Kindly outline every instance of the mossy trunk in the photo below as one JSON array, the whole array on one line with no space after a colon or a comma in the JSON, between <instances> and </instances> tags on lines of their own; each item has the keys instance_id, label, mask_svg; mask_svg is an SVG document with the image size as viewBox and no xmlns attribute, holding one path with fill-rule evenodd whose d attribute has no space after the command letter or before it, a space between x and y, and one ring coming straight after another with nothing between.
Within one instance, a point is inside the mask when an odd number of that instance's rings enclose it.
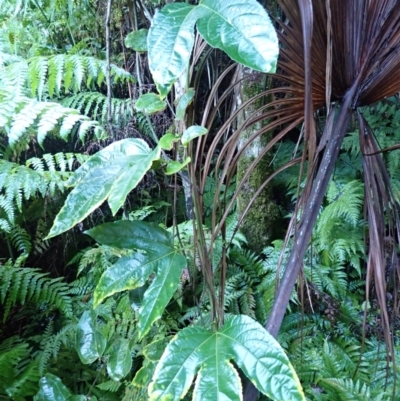
<instances>
[{"instance_id":1,"label":"mossy trunk","mask_svg":"<svg viewBox=\"0 0 400 401\"><path fill-rule=\"evenodd\" d=\"M271 185L267 185L265 188L253 202L243 221L241 228L243 232L247 237L249 248L257 253L261 252L270 242L274 231L279 220L280 214L279 209L273 198L273 193ZM273 171L272 162L272 156L270 152L262 158L245 183L239 194L237 204L239 217L242 215L246 207L253 198L255 193ZM266 89L266 76L252 71L243 67L242 71L243 75L247 75L251 74L249 78L242 81L240 95L238 98L238 108L255 95L260 93ZM265 133L252 142L245 150L238 164L237 177L237 182L240 182L245 173L251 164L260 154L262 150L272 137L272 133ZM244 121L251 116L254 116L257 111L268 99L261 98L251 104L242 111L238 120L238 128L240 128ZM247 140L257 131L262 127L262 122L255 124L243 131L238 144L238 148L242 149Z\"/></svg>"}]
</instances>

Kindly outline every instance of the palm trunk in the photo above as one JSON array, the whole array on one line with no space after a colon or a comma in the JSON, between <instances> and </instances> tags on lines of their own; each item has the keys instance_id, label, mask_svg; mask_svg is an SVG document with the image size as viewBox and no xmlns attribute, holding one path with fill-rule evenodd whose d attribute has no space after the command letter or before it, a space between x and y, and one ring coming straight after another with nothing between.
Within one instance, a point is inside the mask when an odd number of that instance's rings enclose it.
<instances>
[{"instance_id":1,"label":"palm trunk","mask_svg":"<svg viewBox=\"0 0 400 401\"><path fill-rule=\"evenodd\" d=\"M312 190L298 228L296 240L290 254L289 260L282 279L280 283L277 295L266 325L267 331L276 338L281 326L284 315L288 306L291 294L303 263L303 259L321 206L344 138L347 130L351 115L351 109L357 85L354 85L346 94L331 133L328 133L329 140L326 147L318 172L313 184ZM251 382L247 382L244 394L244 401L256 401L258 396L258 392Z\"/></svg>"}]
</instances>

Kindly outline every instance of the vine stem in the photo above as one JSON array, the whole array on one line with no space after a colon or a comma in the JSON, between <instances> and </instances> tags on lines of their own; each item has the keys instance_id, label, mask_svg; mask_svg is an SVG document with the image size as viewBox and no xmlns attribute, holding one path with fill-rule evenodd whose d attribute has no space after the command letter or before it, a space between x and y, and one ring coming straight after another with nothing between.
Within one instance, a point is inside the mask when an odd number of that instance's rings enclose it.
<instances>
[{"instance_id":1,"label":"vine stem","mask_svg":"<svg viewBox=\"0 0 400 401\"><path fill-rule=\"evenodd\" d=\"M106 35L106 71L107 93L107 121L111 129L112 117L112 98L111 75L111 36L110 32L111 18L111 12L112 0L108 0L107 3L106 17L105 21Z\"/></svg>"}]
</instances>

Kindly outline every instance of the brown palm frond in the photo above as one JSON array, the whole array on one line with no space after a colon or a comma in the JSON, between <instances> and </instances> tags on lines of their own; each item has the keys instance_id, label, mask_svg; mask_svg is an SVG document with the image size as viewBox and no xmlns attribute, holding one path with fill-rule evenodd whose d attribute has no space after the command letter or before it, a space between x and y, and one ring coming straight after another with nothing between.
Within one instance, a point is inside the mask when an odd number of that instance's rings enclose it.
<instances>
[{"instance_id":1,"label":"brown palm frond","mask_svg":"<svg viewBox=\"0 0 400 401\"><path fill-rule=\"evenodd\" d=\"M278 0L284 17L276 23L281 47L277 73L273 77L273 86L229 113L220 113L230 95L236 94L240 81L235 79L234 67L225 73L224 77L213 83L211 100L202 110L202 122L209 127L217 114L225 116L219 129L199 139L192 153L194 161L192 172L195 176L197 202L200 206L206 178L214 167L216 172L216 181L220 183L215 192L211 242L208 246L208 253L212 252L213 242L222 231L227 217L241 188L259 160L295 127L303 123L304 141L302 164L307 163L307 186L299 199L302 216L297 227L295 241L267 326L272 335L277 335L292 290L299 273L305 252L352 114L361 106L367 105L394 94L400 90L400 0ZM221 200L220 196L222 185L228 187L235 174L238 160L251 142L267 132L274 132L274 137L250 166L237 186L237 190L230 201ZM365 164L375 169L373 173L366 173L365 180L366 187L386 192L386 206L377 208L366 198L370 213L370 243L382 242L386 232L378 224L379 218L383 222L382 214L388 212L388 206L395 207L391 199L389 186L376 187L372 180L376 179L376 159ZM259 102L263 99L267 101L241 125L233 129L238 117L251 102ZM242 132L256 123L258 129L238 151L237 144ZM327 123L323 132L317 132L314 121L315 112L327 114ZM378 251L370 261L376 266L384 266L382 252ZM379 301L384 303L383 286L379 283ZM226 77L231 77L231 83L226 86ZM251 75L240 79L252 79ZM388 321L385 317L384 322L387 327ZM395 220L398 216L392 213Z\"/></svg>"},{"instance_id":2,"label":"brown palm frond","mask_svg":"<svg viewBox=\"0 0 400 401\"><path fill-rule=\"evenodd\" d=\"M291 89L282 97L296 99L296 104L284 103L278 107L283 114L277 119L298 114L301 108L305 125L305 149L303 157L308 159L309 172L314 170L315 176L308 174L308 186L299 199L303 213L296 231L295 244L292 250L266 327L272 335L277 335L305 254L318 213L352 114L361 106L368 105L400 92L400 0L278 0L287 20L280 22L278 34L282 47L277 78L283 93L287 87ZM399 220L387 173L369 128L364 119L359 116L360 140L364 155L363 162L366 193L365 197L369 227L369 247L367 287L373 280L377 297L382 313L382 323L389 352L392 348L388 315L386 305L386 286L384 274L386 263L384 248L385 235L399 243ZM335 115L327 118L332 123L326 125L317 149L325 151L321 157L315 149L314 137L315 132L310 122L310 96L312 100L314 113L324 107L329 110L329 103L337 105ZM245 401L255 400L257 393L248 385ZM397 258L393 249L392 259Z\"/></svg>"},{"instance_id":3,"label":"brown palm frond","mask_svg":"<svg viewBox=\"0 0 400 401\"><path fill-rule=\"evenodd\" d=\"M331 102L339 103L340 107L334 124L325 128L326 148L322 158L308 159L309 163L318 166L318 173L313 181L310 194L303 194L302 200L306 206L297 233L296 244L291 254L277 297L277 302L271 313L267 328L276 336L287 304L284 294L290 294L300 269L302 259L310 238L312 229L343 140L351 114L360 106L367 105L400 91L400 2L395 0L366 0L352 1L330 0L330 13L327 13L327 2L320 0L309 2L289 0L281 0L281 5L289 21L289 28L280 36L284 47L283 53L284 64L278 64L283 72L288 71L292 87L296 86L298 97L302 94L305 100L311 93L315 111L324 106L327 86L331 94ZM298 74L306 77L309 65L305 56L303 64L299 63L300 46L307 47L309 40L299 39L304 37L302 25L309 24L309 18L303 19L298 7L308 7L308 12L313 12L314 20L311 67L312 75L312 87L304 85L304 80L293 78ZM385 232L375 224L370 227L370 242L383 241ZM378 297L382 310L386 310L383 293L384 288L380 284ZM387 208L375 209L374 216L378 216L384 222L382 212L387 213ZM366 187L373 187L371 180L376 176L365 174ZM374 255L374 264L380 258L380 265L384 265L383 254L379 252ZM386 186L379 190L386 191L387 202L394 205L390 200L390 188ZM331 63L329 67L328 30L330 34L331 50ZM305 117L307 115L306 100L303 101ZM281 23L280 27L284 31L286 25ZM297 61L295 66L291 64L292 59ZM330 82L326 83L326 77L330 78ZM388 318L385 322L387 332Z\"/></svg>"}]
</instances>

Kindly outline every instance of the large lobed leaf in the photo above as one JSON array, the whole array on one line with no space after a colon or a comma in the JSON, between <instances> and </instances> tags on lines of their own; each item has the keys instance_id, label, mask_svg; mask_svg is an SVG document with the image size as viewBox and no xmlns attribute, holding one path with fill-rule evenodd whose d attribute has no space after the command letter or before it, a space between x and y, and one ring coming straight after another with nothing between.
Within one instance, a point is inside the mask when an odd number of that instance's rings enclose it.
<instances>
[{"instance_id":1,"label":"large lobed leaf","mask_svg":"<svg viewBox=\"0 0 400 401\"><path fill-rule=\"evenodd\" d=\"M189 63L194 41L194 29L196 22L198 31L208 44L224 51L234 60L246 66L262 72L275 72L278 53L278 42L275 30L264 8L255 0L233 0L229 1L215 0L202 0L197 7L183 3L174 3L166 5L162 10L155 15L148 35L149 65L161 99L167 95L172 85L186 69Z\"/></svg>"},{"instance_id":2,"label":"large lobed leaf","mask_svg":"<svg viewBox=\"0 0 400 401\"><path fill-rule=\"evenodd\" d=\"M160 154L159 146L154 150L150 149L146 142L140 139L132 139L128 138L111 144L94 155L75 172L75 176L69 181L69 185L76 185L67 198L63 207L57 216L47 238L51 238L68 230L84 219L107 199L114 216L123 204L128 193L137 186L145 174L150 168L153 161L159 158Z\"/></svg>"},{"instance_id":3,"label":"large lobed leaf","mask_svg":"<svg viewBox=\"0 0 400 401\"><path fill-rule=\"evenodd\" d=\"M148 46L149 64L150 70L157 86L158 91L163 99L166 97L172 85L183 72L187 68L194 42L194 27L199 14L197 7L182 3L173 3L167 5L155 15L148 36Z\"/></svg>"},{"instance_id":4,"label":"large lobed leaf","mask_svg":"<svg viewBox=\"0 0 400 401\"><path fill-rule=\"evenodd\" d=\"M232 59L239 63L258 71L265 72L275 72L278 53L279 52L277 35L268 15L263 7L255 0L232 0L228 1L220 0L201 0L199 6L208 12L206 18L199 18L197 22L197 29L210 46L224 50Z\"/></svg>"},{"instance_id":5,"label":"large lobed leaf","mask_svg":"<svg viewBox=\"0 0 400 401\"><path fill-rule=\"evenodd\" d=\"M121 291L132 290L143 286L151 274L156 274L149 287L145 292L142 304L139 310L139 336L143 337L148 331L153 323L160 318L165 308L179 285L181 274L186 265L186 258L177 252L174 246L172 235L157 225L139 221L119 221L112 223L107 223L85 232L100 243L105 245L142 251L122 258L110 268L103 273L94 292L94 307L98 305L106 298Z\"/></svg>"},{"instance_id":6,"label":"large lobed leaf","mask_svg":"<svg viewBox=\"0 0 400 401\"><path fill-rule=\"evenodd\" d=\"M202 327L192 327L186 328L179 332L168 345L156 368L149 390L150 401L161 400L168 400L173 401L183 399L197 373L193 396L193 400L201 401L230 400L234 401L242 399L241 380L231 360L239 367L261 392L276 401L306 401L299 381L293 368L283 350L274 338L258 323L247 316L229 316L222 328L218 331L213 332Z\"/></svg>"}]
</instances>

